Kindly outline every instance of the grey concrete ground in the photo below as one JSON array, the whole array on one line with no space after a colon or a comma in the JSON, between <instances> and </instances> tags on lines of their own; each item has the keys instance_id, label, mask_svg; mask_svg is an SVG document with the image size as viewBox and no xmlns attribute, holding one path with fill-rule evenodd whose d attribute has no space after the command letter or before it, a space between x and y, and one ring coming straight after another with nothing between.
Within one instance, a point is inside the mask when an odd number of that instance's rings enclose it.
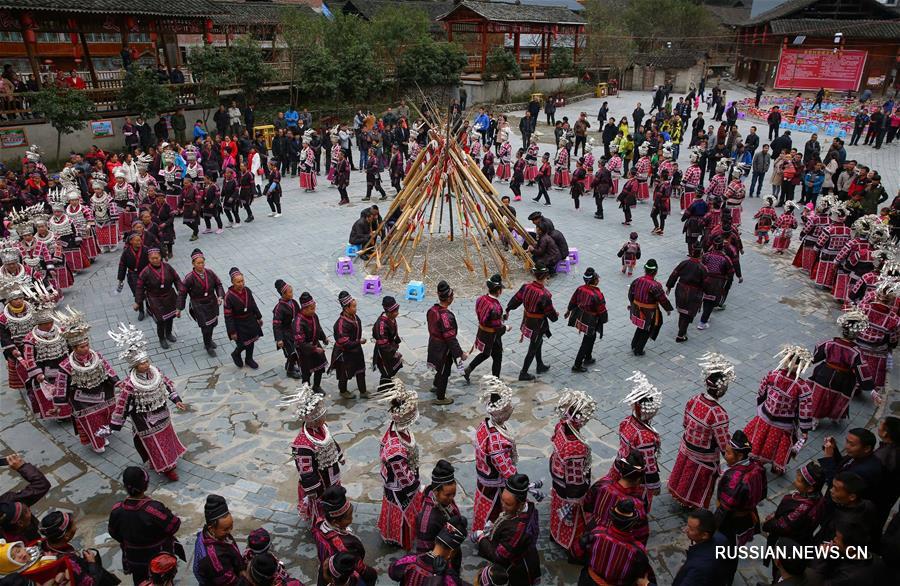
<instances>
[{"instance_id":1,"label":"grey concrete ground","mask_svg":"<svg viewBox=\"0 0 900 586\"><path fill-rule=\"evenodd\" d=\"M151 340L151 359L176 381L190 411L173 415L176 427L189 452L179 467L181 481L170 484L153 475L151 491L184 518L180 536L190 552L201 524L204 497L213 491L227 497L236 519L235 535L242 546L249 531L263 525L273 533L275 550L296 576L311 584L316 569L315 548L295 514L297 474L290 457L290 443L300 426L290 410L277 403L296 386L283 375L283 359L272 342L269 318L277 296L272 283L279 277L318 298L320 317L328 330L338 314L337 293L344 288L358 296L363 326L368 330L380 312L380 297L360 295L365 272L360 262L354 276L335 276L334 263L363 204L364 175L351 175L351 207L337 207L338 193L324 186L311 195L300 192L296 179L285 178L284 217L267 218L264 200L255 202L257 221L221 235L203 235L197 244L207 254L207 265L225 279L231 266L241 267L265 315L266 338L258 344L260 371L238 370L230 363L224 324L215 331L220 357L208 358L195 325L185 317L177 321L178 343L168 351L158 349L149 320L139 324ZM646 356L635 358L628 349L633 330L625 310L628 279L621 274L615 253L633 228L639 232L644 258L657 258L663 280L685 254L677 212L664 237L650 235L649 205L638 205L632 228L623 227L614 204L608 200L606 221L592 218L592 201L576 213L567 192L552 191L553 207L546 208L528 201L537 189L526 188L526 199L516 205L521 219L537 208L553 219L583 258L572 274L555 277L550 284L558 308L564 307L587 265L598 270L611 317L596 348L597 363L590 374L574 375L569 370L580 338L558 321L543 350L552 370L533 384L513 382L518 404L510 425L519 441L520 470L532 477L548 479L549 440L558 388L584 389L600 404L586 432L594 451L594 478L606 474L616 450L618 423L629 411L620 401L628 391L627 375L639 368L663 391L663 407L653 423L662 435L661 463L664 480L675 461L685 400L702 389L696 359L707 350L721 351L736 361L738 377L723 401L735 430L754 416L757 385L782 343L812 344L835 333L836 304L790 266L790 255L778 256L756 245L748 234L759 200L748 200L744 214L744 283L734 286L725 311L715 313L708 331L690 330L687 344L675 344L674 316L667 319L659 340L649 343ZM33 420L17 394L6 391L0 413L0 445L19 452L46 471L54 485L50 495L34 508L39 515L56 506L77 513L80 545L99 547L108 567L120 568L119 550L106 533L106 518L111 505L123 496L119 478L124 466L140 463L127 429L113 437L108 452L99 456L80 446L70 427ZM425 311L436 298L430 289L424 302L401 301L400 333L406 365L400 375L422 394L421 417L414 430L422 447L421 474L426 481L435 461L445 457L456 465L460 482L459 503L471 515L474 480L472 434L482 415L473 387L454 374L449 391L457 403L443 408L430 405L430 374L425 367ZM372 400L340 400L332 377L324 382L332 403L328 421L347 454L344 482L357 506L355 528L367 545L369 562L382 571L402 552L382 546L375 525L381 499L378 448L385 421L384 406ZM106 254L79 279L64 301L86 311L93 325L93 344L124 372L106 332L120 321L134 320L129 293L115 294L116 254ZM688 542L681 532L685 517L665 492L653 502L649 549L661 584L668 584L680 564ZM548 540L548 503L540 504L545 584L574 584L579 569L567 564L562 551ZM813 434L800 455L801 462L818 456L824 435L841 435L847 427L868 424L876 409L869 399L853 401L850 422L839 427L825 425ZM883 172L889 193L897 191L897 145L874 151L864 146L849 149L851 155ZM474 296L468 294L454 303L463 347L468 350L475 336ZM514 381L526 349L514 332L505 337L504 379ZM785 478L770 477L769 496L761 512L768 515L789 488L796 461ZM649 94L628 93L608 100L614 116L629 115L636 101L650 102ZM181 274L189 271L189 233L179 225L174 266ZM762 566L744 562L738 583L754 584L768 574ZM561 110L572 119L583 109L595 119L600 100L588 100ZM464 577L470 579L481 562L466 544ZM8 471L0 473L0 491L14 485L18 480ZM193 583L188 566L182 566L182 583ZM402 292L393 284L384 292L402 298ZM374 387L378 377L369 373L369 387ZM510 317L514 329L521 314Z\"/></svg>"}]
</instances>

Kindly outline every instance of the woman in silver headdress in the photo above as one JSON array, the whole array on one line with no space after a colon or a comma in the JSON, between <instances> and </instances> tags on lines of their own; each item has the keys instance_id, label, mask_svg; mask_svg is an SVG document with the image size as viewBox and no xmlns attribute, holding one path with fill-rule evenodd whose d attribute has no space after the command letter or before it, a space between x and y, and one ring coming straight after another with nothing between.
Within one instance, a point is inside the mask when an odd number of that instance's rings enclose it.
<instances>
[{"instance_id":1,"label":"woman in silver headdress","mask_svg":"<svg viewBox=\"0 0 900 586\"><path fill-rule=\"evenodd\" d=\"M378 524L380 533L385 542L411 550L416 528L416 517L421 505L419 470L419 447L410 428L418 418L418 396L415 390L405 388L399 379L395 378L390 381L390 385L383 400L389 404L389 415L391 420L381 442L380 457L384 492Z\"/></svg>"},{"instance_id":2,"label":"woman in silver headdress","mask_svg":"<svg viewBox=\"0 0 900 586\"><path fill-rule=\"evenodd\" d=\"M134 446L144 462L148 462L152 468L172 481L178 481L176 469L177 462L186 449L179 440L172 423L167 401L171 401L182 412L188 407L181 399L173 382L150 363L143 332L131 325L120 324L116 332L108 332L110 336L122 350L120 356L130 367L128 374L120 384L120 390L110 422L111 431L119 431L129 417L132 423Z\"/></svg>"},{"instance_id":3,"label":"woman in silver headdress","mask_svg":"<svg viewBox=\"0 0 900 586\"><path fill-rule=\"evenodd\" d=\"M105 451L115 399L115 392L119 379L109 362L100 354L91 348L89 335L90 327L82 313L69 308L66 313L56 313L56 319L71 351L61 362L54 387L53 403L58 407L68 406L72 411L74 428L83 445L89 445L97 454Z\"/></svg>"}]
</instances>

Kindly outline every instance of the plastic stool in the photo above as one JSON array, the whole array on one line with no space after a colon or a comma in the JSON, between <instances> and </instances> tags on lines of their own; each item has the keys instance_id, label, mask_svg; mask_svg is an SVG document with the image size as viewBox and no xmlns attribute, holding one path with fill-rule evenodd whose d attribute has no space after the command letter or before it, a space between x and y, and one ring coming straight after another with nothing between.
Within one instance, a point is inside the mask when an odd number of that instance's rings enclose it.
<instances>
[{"instance_id":1,"label":"plastic stool","mask_svg":"<svg viewBox=\"0 0 900 586\"><path fill-rule=\"evenodd\" d=\"M345 255L350 258L354 258L357 256L360 249L358 246L348 244L345 250Z\"/></svg>"},{"instance_id":2,"label":"plastic stool","mask_svg":"<svg viewBox=\"0 0 900 586\"><path fill-rule=\"evenodd\" d=\"M354 269L353 264L351 259L347 257L338 257L336 264L336 275L350 275L354 274Z\"/></svg>"},{"instance_id":3,"label":"plastic stool","mask_svg":"<svg viewBox=\"0 0 900 586\"><path fill-rule=\"evenodd\" d=\"M380 276L376 275L367 275L364 279L362 291L364 295L367 294L372 294L376 295L381 293L382 289L382 285L381 281Z\"/></svg>"},{"instance_id":4,"label":"plastic stool","mask_svg":"<svg viewBox=\"0 0 900 586\"><path fill-rule=\"evenodd\" d=\"M405 297L406 300L422 301L425 296L425 286L423 282L419 281L410 281L407 286Z\"/></svg>"},{"instance_id":5,"label":"plastic stool","mask_svg":"<svg viewBox=\"0 0 900 586\"><path fill-rule=\"evenodd\" d=\"M569 248L567 261L568 259L571 265L578 265L580 258L579 252L577 248Z\"/></svg>"},{"instance_id":6,"label":"plastic stool","mask_svg":"<svg viewBox=\"0 0 900 586\"><path fill-rule=\"evenodd\" d=\"M562 272L569 273L571 272L571 262L568 258L559 261L556 266L556 272L558 273Z\"/></svg>"}]
</instances>

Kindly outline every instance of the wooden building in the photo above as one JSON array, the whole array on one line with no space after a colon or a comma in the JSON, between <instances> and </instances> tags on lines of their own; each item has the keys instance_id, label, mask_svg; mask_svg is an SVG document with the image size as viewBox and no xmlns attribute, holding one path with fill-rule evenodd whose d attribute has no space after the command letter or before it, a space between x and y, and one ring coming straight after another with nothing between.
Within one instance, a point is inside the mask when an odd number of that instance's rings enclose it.
<instances>
[{"instance_id":1,"label":"wooden building","mask_svg":"<svg viewBox=\"0 0 900 586\"><path fill-rule=\"evenodd\" d=\"M496 47L506 46L507 38L512 41L511 49L516 56L523 74L533 73L543 75L547 70L554 50L573 50L573 61L578 61L579 52L584 42L586 20L564 6L541 6L525 4L518 2L490 2L475 0L457 0L451 11L437 18L446 28L448 41L461 43L470 59L464 73L480 75L484 71L488 54ZM539 37L539 47L532 57L522 57L521 38L526 35L533 35ZM572 42L561 43L560 37L571 36ZM565 49L557 45L569 45Z\"/></svg>"},{"instance_id":2,"label":"wooden building","mask_svg":"<svg viewBox=\"0 0 900 586\"><path fill-rule=\"evenodd\" d=\"M751 84L759 83L776 89L817 91L821 86L828 90L857 92L868 88L875 94L883 94L897 84L897 70L900 63L900 11L875 0L789 0L779 6L750 19L738 28L738 52L735 75L737 80Z\"/></svg>"},{"instance_id":3,"label":"wooden building","mask_svg":"<svg viewBox=\"0 0 900 586\"><path fill-rule=\"evenodd\" d=\"M281 11L292 5L304 9L321 10L322 0L193 0L189 2L174 2L167 0L81 0L72 3L64 0L0 0L0 63L11 66L23 81L33 80L37 83L58 71L68 72L74 69L94 89L113 87L120 84L123 74L122 50L128 50L131 58L146 66L185 67L189 48L193 45L212 44L225 46L238 36L251 35L274 60L277 43L277 31Z\"/></svg>"}]
</instances>

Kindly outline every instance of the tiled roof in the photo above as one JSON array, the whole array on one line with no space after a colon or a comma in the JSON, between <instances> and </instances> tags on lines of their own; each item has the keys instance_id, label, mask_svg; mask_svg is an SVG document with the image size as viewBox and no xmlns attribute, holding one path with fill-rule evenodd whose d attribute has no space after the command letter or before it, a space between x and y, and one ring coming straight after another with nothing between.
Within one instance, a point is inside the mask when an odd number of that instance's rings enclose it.
<instances>
[{"instance_id":1,"label":"tiled roof","mask_svg":"<svg viewBox=\"0 0 900 586\"><path fill-rule=\"evenodd\" d=\"M522 23L579 25L587 23L581 16L562 6L547 6L529 5L512 2L492 2L473 0L461 0L448 13L441 16L438 20L446 20L448 16L461 7L467 8L486 19L495 22L503 22Z\"/></svg>"},{"instance_id":2,"label":"tiled roof","mask_svg":"<svg viewBox=\"0 0 900 586\"><path fill-rule=\"evenodd\" d=\"M208 0L222 9L222 14L213 16L212 20L218 24L259 25L274 25L280 22L283 11L287 9L293 9L307 11L311 14L316 14L310 6L294 4L282 4L265 1L223 0Z\"/></svg>"},{"instance_id":3,"label":"tiled roof","mask_svg":"<svg viewBox=\"0 0 900 586\"><path fill-rule=\"evenodd\" d=\"M370 21L381 11L386 8L395 7L421 10L425 12L431 21L435 21L438 17L452 10L453 6L453 0L407 0L397 1L375 0L348 0L342 5L345 12L354 8L361 16Z\"/></svg>"},{"instance_id":4,"label":"tiled roof","mask_svg":"<svg viewBox=\"0 0 900 586\"><path fill-rule=\"evenodd\" d=\"M704 4L705 7L717 21L726 26L735 26L742 25L750 19L751 8L742 6L738 7Z\"/></svg>"},{"instance_id":5,"label":"tiled roof","mask_svg":"<svg viewBox=\"0 0 900 586\"><path fill-rule=\"evenodd\" d=\"M852 3L838 4L833 4L821 7L815 6L823 0L788 0L782 4L755 17L746 21L745 25L753 25L767 23L774 20L782 19L793 16L799 18L821 16L832 16L833 10L841 10L843 16L848 16L847 20L851 20L850 12L845 12L855 7L863 8L876 15L882 15L889 20L900 17L900 11L895 8L886 6L875 0L856 0Z\"/></svg>"},{"instance_id":6,"label":"tiled roof","mask_svg":"<svg viewBox=\"0 0 900 586\"><path fill-rule=\"evenodd\" d=\"M69 0L0 0L0 9L11 9L40 11L75 12L97 14L123 14L180 17L191 17L212 16L223 13L223 10L210 0L193 0L189 2L174 2L170 0L77 0L73 2Z\"/></svg>"},{"instance_id":7,"label":"tiled roof","mask_svg":"<svg viewBox=\"0 0 900 586\"><path fill-rule=\"evenodd\" d=\"M836 32L842 32L845 38L876 39L900 39L900 20L861 20L855 21L831 19L782 19L769 22L773 34L780 35L799 35L832 37Z\"/></svg>"}]
</instances>

